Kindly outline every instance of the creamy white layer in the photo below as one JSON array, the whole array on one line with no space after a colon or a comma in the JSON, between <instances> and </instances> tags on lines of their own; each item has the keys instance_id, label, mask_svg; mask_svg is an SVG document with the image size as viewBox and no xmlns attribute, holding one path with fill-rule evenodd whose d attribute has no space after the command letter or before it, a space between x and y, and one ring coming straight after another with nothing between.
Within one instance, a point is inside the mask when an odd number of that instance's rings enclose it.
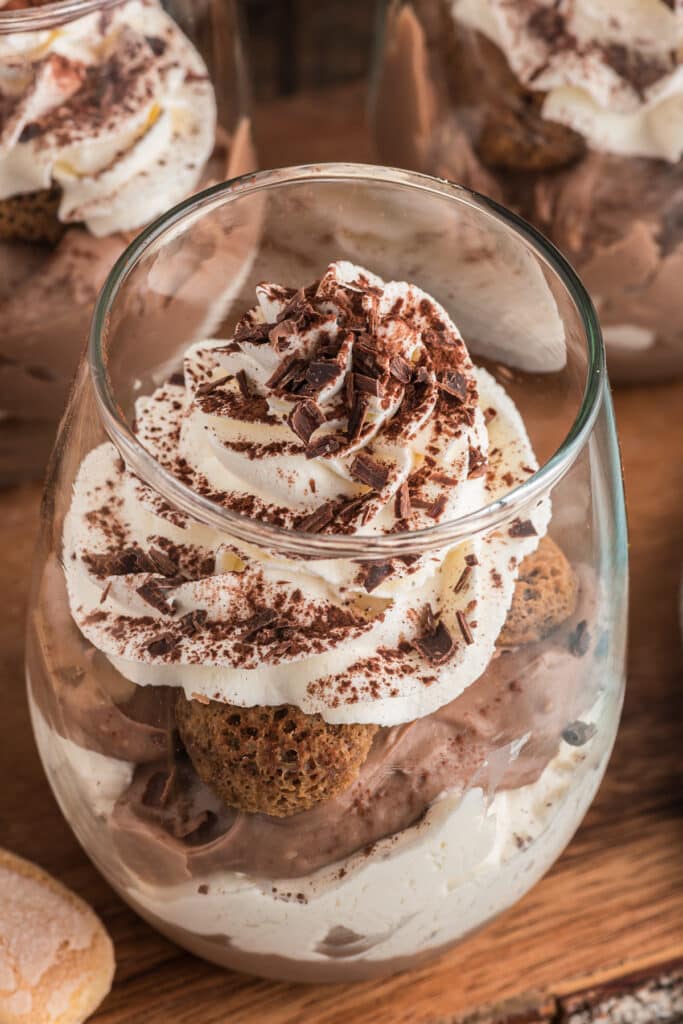
<instances>
[{"instance_id":1,"label":"creamy white layer","mask_svg":"<svg viewBox=\"0 0 683 1024\"><path fill-rule=\"evenodd\" d=\"M210 937L224 936L236 950L256 955L295 956L297 961L321 964L338 954L344 941L344 962L370 962L415 955L459 940L520 899L546 872L570 840L595 796L606 762L605 749L596 740L580 751L565 744L535 784L497 794L489 801L481 789L471 789L462 798L446 794L431 807L421 824L378 843L370 858L360 855L310 877L259 884L235 873L214 874L172 887L152 887L131 878L124 894L135 906L162 921L172 935L174 929L182 929L181 943L187 933ZM197 891L202 882L209 887L206 894ZM226 948L225 963L230 964L230 951Z\"/></svg>"},{"instance_id":2,"label":"creamy white layer","mask_svg":"<svg viewBox=\"0 0 683 1024\"><path fill-rule=\"evenodd\" d=\"M107 443L90 452L80 468L64 530L64 562L72 615L85 636L109 657L126 678L143 685L181 685L186 693L246 706L290 703L333 722L373 722L388 726L426 715L456 698L487 666L510 605L520 561L536 547L547 526L551 510L547 499L499 531L423 557L408 566L394 559L391 574L368 593L363 566L347 560L295 559L233 540L172 511L123 466L113 445ZM407 362L428 358L425 323L438 316L463 362L463 373L474 385L472 419L451 435L435 411L440 398L433 393L396 437L390 432L397 405L372 399L365 429L347 451L312 459L285 421L292 406L270 392L266 383L283 352L264 344L209 342L187 351L183 384L168 384L137 404L137 427L141 442L170 467L180 455L185 472L211 490L248 498L265 514L277 507L293 520L333 499L367 495L370 489L356 480L350 467L359 451L369 449L389 470L385 487L368 501L369 516L359 529L368 535L390 532L398 526L395 496L401 486L432 458L436 477L448 476L446 486L431 477L422 493L443 501L438 513L415 508L414 523L425 526L471 512L504 495L538 467L516 405L488 373L473 367L454 325L440 306L413 285L385 283L348 264L332 264L320 287L355 281L360 274L380 292L377 338L398 335L391 311L398 296L409 310L424 309L402 341ZM93 557L111 551L113 535L116 547L161 548L201 565L208 556L213 570L175 585L168 603L151 604L140 592L141 585L164 584L164 577L153 572L105 574L93 567ZM266 396L268 422L239 419L239 383L234 377L223 384L232 413L206 406L201 397L202 385L244 371L253 396ZM289 648L244 638L255 590L262 605L283 613L296 639ZM426 604L431 605L456 642L450 658L436 668L415 645ZM259 318L271 322L288 302L271 286L259 289ZM207 615L189 635L178 633L178 620L196 610ZM287 338L292 352L307 351L315 341L307 332ZM323 411L334 410L342 380L318 397ZM487 460L487 472L472 476L470 464L473 445ZM330 299L325 328L331 338L338 330L339 311ZM341 427L333 418L319 426L322 434ZM172 634L174 643L162 650L156 641ZM463 620L470 625L471 643L462 634Z\"/></svg>"},{"instance_id":3,"label":"creamy white layer","mask_svg":"<svg viewBox=\"0 0 683 1024\"><path fill-rule=\"evenodd\" d=\"M156 0L130 0L105 11L86 15L52 29L0 35L0 97L4 115L0 123L0 199L60 185L62 195L58 216L65 223L83 222L95 236L134 229L148 222L195 190L214 145L216 126L215 97L206 66L198 52Z\"/></svg>"},{"instance_id":4,"label":"creamy white layer","mask_svg":"<svg viewBox=\"0 0 683 1024\"><path fill-rule=\"evenodd\" d=\"M673 7L664 0L562 0L558 9L553 0L540 0L539 7L556 8L566 17L566 27L574 42L567 46L566 36L548 40L530 21L530 5L502 0L454 0L452 8L455 19L483 33L503 51L513 72L526 87L547 93L543 108L543 117L562 123L583 135L592 149L629 156L652 157L677 162L683 153L683 68L679 60L683 43L683 9L678 3ZM602 47L625 47L633 64L662 62L662 66L673 65L654 80L645 77L643 88L636 87Z\"/></svg>"}]
</instances>

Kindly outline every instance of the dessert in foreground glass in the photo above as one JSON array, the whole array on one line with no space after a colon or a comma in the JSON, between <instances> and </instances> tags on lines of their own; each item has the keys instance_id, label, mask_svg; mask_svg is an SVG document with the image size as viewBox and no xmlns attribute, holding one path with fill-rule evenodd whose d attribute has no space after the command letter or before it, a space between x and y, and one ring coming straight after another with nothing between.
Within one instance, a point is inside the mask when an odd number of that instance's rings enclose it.
<instances>
[{"instance_id":1,"label":"dessert in foreground glass","mask_svg":"<svg viewBox=\"0 0 683 1024\"><path fill-rule=\"evenodd\" d=\"M385 5L384 34L377 68L374 115L377 142L382 160L455 179L508 205L546 232L577 268L596 305L601 319L611 377L627 380L661 379L683 372L683 313L678 294L683 268L683 68L683 6L676 0L533 0L528 3L488 0L392 0Z\"/></svg>"},{"instance_id":2,"label":"dessert in foreground glass","mask_svg":"<svg viewBox=\"0 0 683 1024\"><path fill-rule=\"evenodd\" d=\"M71 0L45 5L0 0L0 475L0 485L42 473L87 332L96 296L114 262L139 230L178 201L208 184L254 168L237 19L232 0L212 0L206 4L153 0Z\"/></svg>"},{"instance_id":3,"label":"dessert in foreground glass","mask_svg":"<svg viewBox=\"0 0 683 1024\"><path fill-rule=\"evenodd\" d=\"M344 164L271 171L216 188L185 204L135 242L104 288L48 481L29 621L28 688L36 739L54 793L81 843L111 884L142 916L187 949L227 967L295 981L345 981L404 970L468 935L520 898L554 862L577 828L601 781L617 727L623 690L626 575L624 509L614 427L597 324L588 299L569 268L520 224L460 188L407 172ZM240 287L234 310L213 336L189 342L177 328L192 297L187 290L160 303L154 290L177 262L200 257L207 228L223 240L226 274L214 287ZM259 239L232 229L258 220ZM450 289L438 299L446 265L451 268Z\"/></svg>"}]
</instances>

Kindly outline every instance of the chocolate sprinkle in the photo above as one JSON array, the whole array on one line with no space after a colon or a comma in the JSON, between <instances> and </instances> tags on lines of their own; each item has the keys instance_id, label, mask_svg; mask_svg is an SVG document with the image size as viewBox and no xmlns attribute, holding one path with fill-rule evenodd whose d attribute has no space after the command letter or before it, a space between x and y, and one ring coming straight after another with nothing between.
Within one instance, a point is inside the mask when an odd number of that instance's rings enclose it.
<instances>
[{"instance_id":1,"label":"chocolate sprinkle","mask_svg":"<svg viewBox=\"0 0 683 1024\"><path fill-rule=\"evenodd\" d=\"M356 457L349 468L351 475L358 481L367 485L376 491L381 491L386 484L389 474L389 469L378 462L370 456L361 451Z\"/></svg>"},{"instance_id":2,"label":"chocolate sprinkle","mask_svg":"<svg viewBox=\"0 0 683 1024\"><path fill-rule=\"evenodd\" d=\"M533 524L530 520L525 520L515 519L510 526L508 530L509 536L513 538L520 538L536 536L537 532Z\"/></svg>"},{"instance_id":3,"label":"chocolate sprinkle","mask_svg":"<svg viewBox=\"0 0 683 1024\"><path fill-rule=\"evenodd\" d=\"M447 498L445 494L441 494L437 498L429 507L426 514L431 518L436 520L444 513L447 503Z\"/></svg>"},{"instance_id":4,"label":"chocolate sprinkle","mask_svg":"<svg viewBox=\"0 0 683 1024\"><path fill-rule=\"evenodd\" d=\"M325 420L325 416L319 405L309 398L296 404L288 419L288 424L292 430L301 440L307 446L312 434Z\"/></svg>"}]
</instances>

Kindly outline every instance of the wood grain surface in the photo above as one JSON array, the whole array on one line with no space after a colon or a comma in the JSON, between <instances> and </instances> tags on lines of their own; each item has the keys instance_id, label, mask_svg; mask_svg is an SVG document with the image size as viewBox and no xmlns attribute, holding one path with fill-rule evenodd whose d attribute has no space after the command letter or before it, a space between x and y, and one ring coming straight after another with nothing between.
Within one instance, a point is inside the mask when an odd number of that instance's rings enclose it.
<instances>
[{"instance_id":1,"label":"wood grain surface","mask_svg":"<svg viewBox=\"0 0 683 1024\"><path fill-rule=\"evenodd\" d=\"M39 488L34 485L0 493L0 592L4 606L0 625L0 844L38 862L90 901L106 923L115 942L118 964L115 988L93 1020L100 1024L295 1024L344 1024L361 1020L376 1024L448 1024L477 1012L477 1019L566 1020L576 1024L593 1019L640 1022L655 1016L619 1016L623 991L635 1006L666 1006L657 1020L680 1020L680 969L683 958L683 706L678 597L683 557L683 381L659 387L622 390L615 395L626 481L631 533L632 598L628 691L622 727L608 773L598 797L578 835L550 874L519 904L476 937L428 967L389 980L350 987L305 987L266 982L219 970L192 958L153 932L113 894L79 848L48 789L31 737L23 685L23 626L31 556L38 522ZM355 88L332 94L314 108L306 97L279 103L261 115L262 163L273 165L308 160L369 157L369 147L362 129L361 93Z\"/></svg>"}]
</instances>

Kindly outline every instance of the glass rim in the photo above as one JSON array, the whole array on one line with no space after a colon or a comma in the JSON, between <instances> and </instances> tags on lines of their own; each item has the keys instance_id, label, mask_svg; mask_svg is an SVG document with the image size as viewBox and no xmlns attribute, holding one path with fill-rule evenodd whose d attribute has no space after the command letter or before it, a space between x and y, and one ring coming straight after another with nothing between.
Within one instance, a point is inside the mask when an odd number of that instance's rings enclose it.
<instances>
[{"instance_id":1,"label":"glass rim","mask_svg":"<svg viewBox=\"0 0 683 1024\"><path fill-rule=\"evenodd\" d=\"M15 32L36 31L53 27L57 23L64 23L78 19L99 10L108 8L125 2L125 0L52 0L52 2L39 6L10 10L0 9L0 35Z\"/></svg>"},{"instance_id":2,"label":"glass rim","mask_svg":"<svg viewBox=\"0 0 683 1024\"><path fill-rule=\"evenodd\" d=\"M549 491L569 470L587 443L601 407L606 381L604 348L598 318L591 299L575 271L558 250L530 224L491 199L450 181L415 172L369 164L336 162L293 166L246 174L214 186L188 198L154 221L127 247L109 273L96 302L91 323L88 350L88 367L95 393L96 403L105 431L133 472L176 508L197 521L246 542L301 557L352 558L368 561L438 550L496 528ZM156 461L153 455L139 442L111 391L103 345L116 299L121 287L143 257L168 234L176 237L179 226L238 199L268 190L317 181L396 185L438 195L469 206L513 231L556 273L571 298L583 324L588 358L586 380L580 407L562 443L537 471L502 497L460 517L428 527L389 534L317 534L270 524L228 509L192 490Z\"/></svg>"}]
</instances>

